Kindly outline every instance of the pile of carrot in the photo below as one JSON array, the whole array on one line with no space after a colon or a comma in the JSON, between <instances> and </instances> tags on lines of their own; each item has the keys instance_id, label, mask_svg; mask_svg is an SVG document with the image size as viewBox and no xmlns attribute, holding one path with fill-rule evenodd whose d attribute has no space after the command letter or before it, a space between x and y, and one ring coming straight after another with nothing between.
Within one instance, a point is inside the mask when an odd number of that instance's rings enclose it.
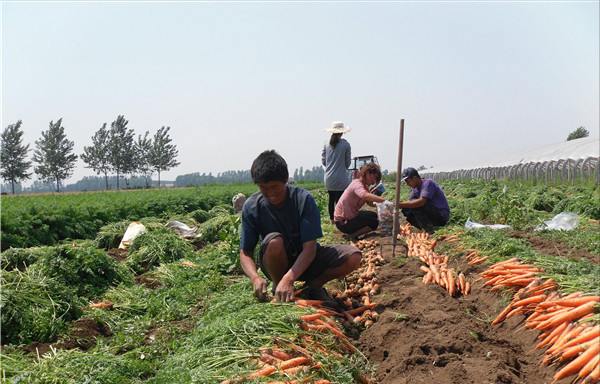
<instances>
[{"instance_id":1,"label":"pile of carrot","mask_svg":"<svg viewBox=\"0 0 600 384\"><path fill-rule=\"evenodd\" d=\"M361 327L369 327L375 323L379 318L379 313L372 310L377 304L371 302L371 296L378 294L380 291L380 287L376 273L385 262L378 249L379 245L376 241L361 240L356 243L351 243L363 251L363 257L361 261L361 267L345 278L345 288L343 291L333 290L331 293L332 297L342 304L352 309L343 312L344 319L342 325L347 328L354 326Z\"/></svg>"},{"instance_id":2,"label":"pile of carrot","mask_svg":"<svg viewBox=\"0 0 600 384\"><path fill-rule=\"evenodd\" d=\"M539 273L544 272L543 269L540 269L528 264L521 264L516 258L512 258L493 265L481 274L480 280L484 279L488 281L483 286L491 286L491 290L499 290L503 288L513 289L527 286L534 280Z\"/></svg>"},{"instance_id":3,"label":"pile of carrot","mask_svg":"<svg viewBox=\"0 0 600 384\"><path fill-rule=\"evenodd\" d=\"M437 239L430 239L428 233L415 233L408 231L404 236L408 249L408 257L418 257L424 264L420 268L425 274L422 281L426 285L431 282L439 285L447 291L451 296L455 296L459 294L468 295L471 289L471 285L462 272L458 273L452 268L448 267L449 256L439 255L435 252L435 247L437 243ZM441 236L446 242L459 241L458 233L450 236Z\"/></svg>"},{"instance_id":4,"label":"pile of carrot","mask_svg":"<svg viewBox=\"0 0 600 384\"><path fill-rule=\"evenodd\" d=\"M555 364L561 367L554 375L554 382L576 375L575 381L586 384L597 383L600 379L600 324L592 319L600 308L600 296L586 295L582 292L575 292L562 297L557 291L558 285L551 279L544 280L536 276L541 270L529 265L520 263L515 258L496 264L480 275L488 281L483 285L491 285L493 290L505 287L513 290L519 288L511 302L497 317L492 323L493 326L518 313L526 315L525 328L536 329L543 332L537 337L541 340L534 349L547 348L542 364Z\"/></svg>"}]
</instances>

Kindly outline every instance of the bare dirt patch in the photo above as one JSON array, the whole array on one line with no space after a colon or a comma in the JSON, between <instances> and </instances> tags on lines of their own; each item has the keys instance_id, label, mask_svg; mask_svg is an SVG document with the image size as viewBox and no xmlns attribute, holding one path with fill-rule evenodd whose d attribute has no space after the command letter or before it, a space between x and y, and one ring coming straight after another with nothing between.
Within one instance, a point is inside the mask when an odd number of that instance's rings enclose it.
<instances>
[{"instance_id":1,"label":"bare dirt patch","mask_svg":"<svg viewBox=\"0 0 600 384\"><path fill-rule=\"evenodd\" d=\"M51 348L67 350L78 348L85 352L94 345L98 337L108 337L112 335L110 328L105 324L98 321L90 317L83 317L72 323L68 332L61 337L54 343L46 343L34 342L23 348L26 351L41 356L48 352Z\"/></svg>"},{"instance_id":2,"label":"bare dirt patch","mask_svg":"<svg viewBox=\"0 0 600 384\"><path fill-rule=\"evenodd\" d=\"M541 238L532 233L528 232L513 231L510 236L528 241L532 249L540 253L558 257L574 258L583 259L595 264L600 264L600 255L595 255L583 250L578 250L564 244L551 240Z\"/></svg>"}]
</instances>

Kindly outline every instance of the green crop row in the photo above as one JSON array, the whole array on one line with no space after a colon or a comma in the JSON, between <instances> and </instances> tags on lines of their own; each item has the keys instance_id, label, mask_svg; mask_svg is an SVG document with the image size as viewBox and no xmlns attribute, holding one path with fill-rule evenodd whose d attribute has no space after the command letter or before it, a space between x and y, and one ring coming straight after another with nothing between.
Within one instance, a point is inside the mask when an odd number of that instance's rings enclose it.
<instances>
[{"instance_id":1,"label":"green crop row","mask_svg":"<svg viewBox=\"0 0 600 384\"><path fill-rule=\"evenodd\" d=\"M217 205L230 205L233 196L241 192L248 196L256 191L257 187L250 183L222 185L206 185L196 188L85 193L30 196L32 195L3 196L1 200L1 246L2 252L10 247L21 248L45 245L53 245L62 240L69 239L91 239L95 237L100 228L109 223L125 220L137 221L145 217L165 218L200 210L208 210Z\"/></svg>"}]
</instances>

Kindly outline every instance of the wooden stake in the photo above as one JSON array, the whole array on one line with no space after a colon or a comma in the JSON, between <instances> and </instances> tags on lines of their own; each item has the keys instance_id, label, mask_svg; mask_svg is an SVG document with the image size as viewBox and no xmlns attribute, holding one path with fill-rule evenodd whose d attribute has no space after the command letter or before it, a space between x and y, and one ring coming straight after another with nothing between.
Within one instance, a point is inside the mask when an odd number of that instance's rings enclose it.
<instances>
[{"instance_id":1,"label":"wooden stake","mask_svg":"<svg viewBox=\"0 0 600 384\"><path fill-rule=\"evenodd\" d=\"M395 201L394 208L395 206L393 221L393 228L392 232L393 242L393 256L395 259L395 251L397 240L397 233L399 225L399 211L398 207L400 198L400 191L402 172L402 164L403 146L404 124L404 119L400 119L399 147L397 168L396 181L396 186Z\"/></svg>"}]
</instances>

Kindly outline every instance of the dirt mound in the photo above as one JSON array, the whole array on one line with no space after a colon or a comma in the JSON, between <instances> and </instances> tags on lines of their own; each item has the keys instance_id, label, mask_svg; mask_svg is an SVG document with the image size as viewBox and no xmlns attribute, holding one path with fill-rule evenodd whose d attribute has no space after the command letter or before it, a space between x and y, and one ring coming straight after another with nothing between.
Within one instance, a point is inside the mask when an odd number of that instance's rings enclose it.
<instances>
[{"instance_id":1,"label":"dirt mound","mask_svg":"<svg viewBox=\"0 0 600 384\"><path fill-rule=\"evenodd\" d=\"M476 384L497 383L532 384L551 383L555 367L540 366L545 350L534 350L539 332L522 328L525 317L517 315L495 326L489 324L507 304L507 299L483 286L483 282L475 281L487 267L481 264L469 266L465 261L450 260L449 267L462 271L473 285L469 296L452 297L441 287L435 284L423 285L422 280L423 272L419 269L420 263L415 257L398 263L393 261L391 238L370 235L368 239L378 241L381 245L382 254L389 262L378 271L382 292L371 300L379 304L380 320L361 334L356 344L372 363L376 365L375 383L384 384L432 383L441 384L472 383ZM407 247L399 242L395 250L396 258L407 257Z\"/></svg>"}]
</instances>

